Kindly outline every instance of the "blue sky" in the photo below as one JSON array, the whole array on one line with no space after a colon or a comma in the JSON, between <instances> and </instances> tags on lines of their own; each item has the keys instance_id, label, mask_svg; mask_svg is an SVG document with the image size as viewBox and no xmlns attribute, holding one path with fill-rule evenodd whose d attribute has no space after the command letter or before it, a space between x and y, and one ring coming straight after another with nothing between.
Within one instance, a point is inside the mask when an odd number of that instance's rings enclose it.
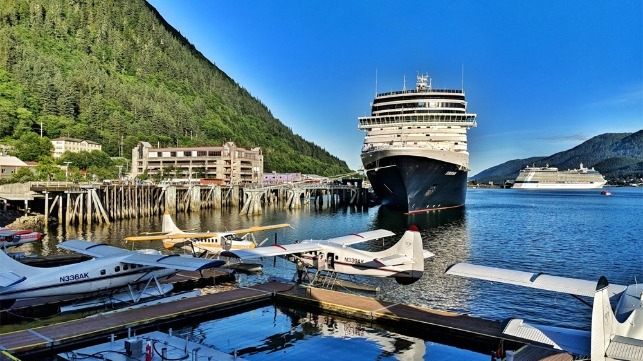
<instances>
[{"instance_id":1,"label":"blue sky","mask_svg":"<svg viewBox=\"0 0 643 361\"><path fill-rule=\"evenodd\" d=\"M478 126L469 130L470 176L507 160L548 155L571 148L596 135L609 132L633 132L643 128L643 3L639 0L605 1L590 0L500 1L286 1L282 0L182 1L150 0L150 4L203 54L269 108L274 116L297 133L346 161L353 170L361 167L360 154L364 134L357 129L357 117L367 115L377 87L378 92L401 90L405 76L412 87L417 73L429 73L434 87L460 89L463 82L470 112L476 113Z\"/></svg>"}]
</instances>

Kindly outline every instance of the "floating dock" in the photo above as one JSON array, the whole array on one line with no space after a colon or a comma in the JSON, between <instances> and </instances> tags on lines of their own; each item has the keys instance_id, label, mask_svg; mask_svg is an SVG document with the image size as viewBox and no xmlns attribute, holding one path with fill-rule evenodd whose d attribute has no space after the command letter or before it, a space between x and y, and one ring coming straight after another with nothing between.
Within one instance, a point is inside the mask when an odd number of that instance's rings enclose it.
<instances>
[{"instance_id":1,"label":"floating dock","mask_svg":"<svg viewBox=\"0 0 643 361\"><path fill-rule=\"evenodd\" d=\"M198 360L203 359L221 361L231 360L244 361L244 359L175 336L161 332L157 331L105 343L58 354L58 358L69 361L82 360L89 360L134 361L138 360L143 361L149 356L151 360L159 357L163 360Z\"/></svg>"},{"instance_id":2,"label":"floating dock","mask_svg":"<svg viewBox=\"0 0 643 361\"><path fill-rule=\"evenodd\" d=\"M445 344L458 345L483 353L496 349L502 340L506 350L519 350L514 360L518 361L535 360L573 360L570 355L550 350L523 348L524 342L502 334L500 322L482 319L469 316L379 300L373 298L315 288L303 287L281 282L270 282L247 288L241 288L132 310L128 310L31 329L0 334L0 350L6 350L17 358L42 356L67 351L102 341L111 334L123 336L129 328L143 333L173 322L222 316L227 312L253 308L270 303L295 305L304 308L312 308L374 324L379 324L412 336Z\"/></svg>"}]
</instances>

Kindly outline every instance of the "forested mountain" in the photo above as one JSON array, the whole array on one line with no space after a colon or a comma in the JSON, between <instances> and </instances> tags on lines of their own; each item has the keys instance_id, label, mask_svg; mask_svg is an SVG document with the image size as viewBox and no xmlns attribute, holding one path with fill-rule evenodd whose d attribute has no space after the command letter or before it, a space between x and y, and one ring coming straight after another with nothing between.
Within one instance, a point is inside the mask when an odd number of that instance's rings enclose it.
<instances>
[{"instance_id":1,"label":"forested mountain","mask_svg":"<svg viewBox=\"0 0 643 361\"><path fill-rule=\"evenodd\" d=\"M169 146L220 145L229 140L243 147L263 147L266 171L315 173L325 175L339 174L349 171L346 163L299 136L272 116L267 108L207 59L161 17L154 8L142 0L115 1L55 0L0 0L0 138L15 139L30 131L40 132L41 124L45 137L67 136L95 141L112 157L120 154L119 144L123 138L122 154L127 157L138 141L144 140L154 145Z\"/></svg>"},{"instance_id":2,"label":"forested mountain","mask_svg":"<svg viewBox=\"0 0 643 361\"><path fill-rule=\"evenodd\" d=\"M512 180L516 178L520 170L528 165L543 166L547 165L557 167L561 169L571 169L578 168L581 162L587 168L593 167L603 174L608 181L613 184L621 182L626 182L630 179L643 178L643 129L634 133L608 133L596 136L569 150L561 152L545 157L535 157L524 159L512 160L485 170L472 177L479 183L486 183L492 181L496 184L501 184L506 180Z\"/></svg>"}]
</instances>

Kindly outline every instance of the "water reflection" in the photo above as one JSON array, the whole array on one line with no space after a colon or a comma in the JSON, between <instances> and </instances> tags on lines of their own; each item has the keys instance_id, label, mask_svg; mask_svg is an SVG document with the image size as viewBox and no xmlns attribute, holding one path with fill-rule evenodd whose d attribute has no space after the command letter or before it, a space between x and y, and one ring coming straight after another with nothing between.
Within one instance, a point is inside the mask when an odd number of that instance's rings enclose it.
<instances>
[{"instance_id":1,"label":"water reflection","mask_svg":"<svg viewBox=\"0 0 643 361\"><path fill-rule=\"evenodd\" d=\"M318 359L365 360L442 360L451 358L455 359L482 360L488 358L484 355L443 345L436 347L434 343L427 343L422 339L404 335L377 327L334 316L296 310L285 307L269 306L220 319L203 322L175 330L196 341L230 354L236 353L247 360L264 360L277 358L284 360ZM430 358L427 352L427 344L431 349Z\"/></svg>"}]
</instances>

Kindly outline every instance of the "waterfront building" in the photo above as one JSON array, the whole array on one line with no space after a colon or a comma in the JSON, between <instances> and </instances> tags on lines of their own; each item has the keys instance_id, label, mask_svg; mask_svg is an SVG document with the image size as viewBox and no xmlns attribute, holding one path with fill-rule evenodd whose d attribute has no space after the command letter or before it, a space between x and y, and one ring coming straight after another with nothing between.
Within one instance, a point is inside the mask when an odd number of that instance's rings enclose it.
<instances>
[{"instance_id":1,"label":"waterfront building","mask_svg":"<svg viewBox=\"0 0 643 361\"><path fill-rule=\"evenodd\" d=\"M102 150L101 144L91 141L72 138L66 137L60 137L52 140L51 141L54 147L53 157L58 158L62 156L64 152L68 151L76 153L85 151L90 152L94 150Z\"/></svg>"},{"instance_id":2,"label":"waterfront building","mask_svg":"<svg viewBox=\"0 0 643 361\"><path fill-rule=\"evenodd\" d=\"M274 172L270 173L265 173L263 176L263 185L274 185L287 183L298 182L302 180L302 177L301 173L281 173Z\"/></svg>"},{"instance_id":3,"label":"waterfront building","mask_svg":"<svg viewBox=\"0 0 643 361\"><path fill-rule=\"evenodd\" d=\"M30 166L18 158L14 156L6 156L2 155L4 156L0 156L0 179L6 179L10 178L21 168L26 167Z\"/></svg>"},{"instance_id":4,"label":"waterfront building","mask_svg":"<svg viewBox=\"0 0 643 361\"><path fill-rule=\"evenodd\" d=\"M164 175L168 178L175 179L194 179L213 180L217 184L230 185L260 183L263 178L263 156L261 148L245 149L237 146L232 142L227 142L221 146L187 147L175 147L153 148L150 143L141 141L132 151L132 163L131 176L135 177L142 174L146 171L149 177L167 172L172 172Z\"/></svg>"}]
</instances>

